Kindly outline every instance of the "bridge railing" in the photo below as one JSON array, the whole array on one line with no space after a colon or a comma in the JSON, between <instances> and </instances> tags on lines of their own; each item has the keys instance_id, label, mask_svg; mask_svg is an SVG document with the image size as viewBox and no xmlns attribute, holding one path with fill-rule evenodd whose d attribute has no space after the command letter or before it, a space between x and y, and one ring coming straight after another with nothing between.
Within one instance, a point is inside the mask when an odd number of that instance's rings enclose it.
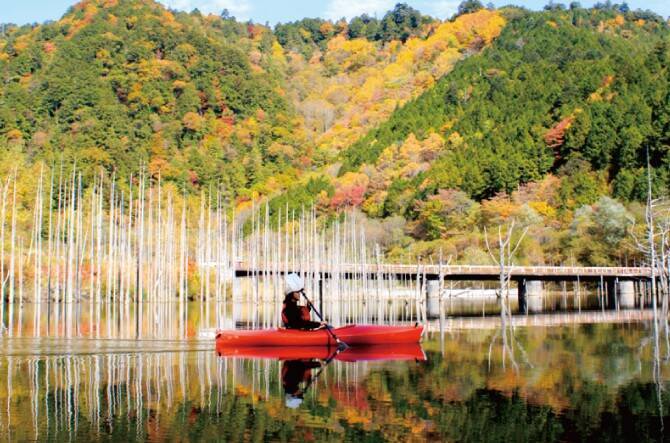
<instances>
[{"instance_id":1,"label":"bridge railing","mask_svg":"<svg viewBox=\"0 0 670 443\"><path fill-rule=\"evenodd\" d=\"M500 273L500 267L488 265L445 265L441 266L433 264L410 265L406 264L382 264L342 263L335 267L324 265L318 267L310 266L301 270L304 272L377 274L375 273L412 275L423 274L437 275L441 273L446 276L453 275L496 275ZM652 274L649 267L591 267L569 266L512 266L505 269L512 275L537 276L594 276L613 277L622 276L647 278ZM275 269L281 272L287 269L291 271L300 271L283 263L270 264L270 269L263 269L259 267L252 269L251 264L244 261L237 261L234 266L236 271L253 272L257 273L270 272ZM205 266L216 266L216 263L206 263Z\"/></svg>"}]
</instances>

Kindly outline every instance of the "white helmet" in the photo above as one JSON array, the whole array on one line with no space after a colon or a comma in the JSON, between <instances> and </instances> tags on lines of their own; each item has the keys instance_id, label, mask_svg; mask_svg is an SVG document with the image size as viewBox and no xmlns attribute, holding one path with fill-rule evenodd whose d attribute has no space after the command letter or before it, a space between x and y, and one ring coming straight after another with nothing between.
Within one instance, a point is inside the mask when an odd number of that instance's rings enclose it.
<instances>
[{"instance_id":1,"label":"white helmet","mask_svg":"<svg viewBox=\"0 0 670 443\"><path fill-rule=\"evenodd\" d=\"M286 394L285 399L285 406L291 409L295 409L299 407L302 403L303 399L298 396L295 396L290 394Z\"/></svg>"},{"instance_id":2,"label":"white helmet","mask_svg":"<svg viewBox=\"0 0 670 443\"><path fill-rule=\"evenodd\" d=\"M293 292L298 292L304 289L304 283L301 277L295 273L291 273L285 276L285 296Z\"/></svg>"}]
</instances>

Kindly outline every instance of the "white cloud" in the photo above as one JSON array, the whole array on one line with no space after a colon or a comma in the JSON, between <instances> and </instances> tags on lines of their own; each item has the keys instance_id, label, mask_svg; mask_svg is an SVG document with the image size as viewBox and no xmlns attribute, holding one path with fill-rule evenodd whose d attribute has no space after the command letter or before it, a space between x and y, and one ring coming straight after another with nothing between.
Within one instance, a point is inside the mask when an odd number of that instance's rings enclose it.
<instances>
[{"instance_id":1,"label":"white cloud","mask_svg":"<svg viewBox=\"0 0 670 443\"><path fill-rule=\"evenodd\" d=\"M249 13L252 9L248 0L159 0L163 3L172 8L180 10L190 11L196 8L200 10L203 13L220 14L224 9L228 10L230 14L238 19L244 20L249 18Z\"/></svg>"},{"instance_id":2,"label":"white cloud","mask_svg":"<svg viewBox=\"0 0 670 443\"><path fill-rule=\"evenodd\" d=\"M461 1L443 0L438 1L432 2L431 7L430 14L436 17L442 19L449 18L456 12Z\"/></svg>"},{"instance_id":3,"label":"white cloud","mask_svg":"<svg viewBox=\"0 0 670 443\"><path fill-rule=\"evenodd\" d=\"M365 13L369 15L376 15L380 18L387 11L393 8L395 4L399 0L330 0L325 12L325 17L334 20L344 17L348 19Z\"/></svg>"}]
</instances>

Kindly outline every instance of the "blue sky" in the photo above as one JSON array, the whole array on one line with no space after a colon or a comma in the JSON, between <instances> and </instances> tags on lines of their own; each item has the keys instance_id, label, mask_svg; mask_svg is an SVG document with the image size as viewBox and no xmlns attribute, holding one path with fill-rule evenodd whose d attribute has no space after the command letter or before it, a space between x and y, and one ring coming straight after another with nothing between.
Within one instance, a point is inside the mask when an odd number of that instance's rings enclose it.
<instances>
[{"instance_id":1,"label":"blue sky","mask_svg":"<svg viewBox=\"0 0 670 443\"><path fill-rule=\"evenodd\" d=\"M203 12L219 13L225 8L240 19L251 19L259 23L268 22L272 24L294 20L306 17L322 17L335 19L343 16L350 17L366 13L381 16L386 10L391 9L398 0L235 0L158 0L175 9L191 10L196 7ZM72 0L0 0L0 23L10 22L20 24L59 19L70 6L77 2ZM460 1L448 0L403 0L407 3L425 13L441 18L448 18L456 9ZM631 0L627 2L631 8L651 9L665 17L670 16L670 0ZM539 9L548 2L544 0L493 0L497 6L511 3L523 5L532 9ZM582 5L590 6L593 1L581 1Z\"/></svg>"}]
</instances>

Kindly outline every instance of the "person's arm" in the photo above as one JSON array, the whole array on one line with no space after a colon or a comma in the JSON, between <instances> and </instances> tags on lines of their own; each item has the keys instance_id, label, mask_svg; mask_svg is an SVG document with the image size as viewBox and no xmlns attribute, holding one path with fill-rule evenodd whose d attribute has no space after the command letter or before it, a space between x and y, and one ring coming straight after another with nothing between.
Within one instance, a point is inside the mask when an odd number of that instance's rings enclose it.
<instances>
[{"instance_id":1,"label":"person's arm","mask_svg":"<svg viewBox=\"0 0 670 443\"><path fill-rule=\"evenodd\" d=\"M309 361L311 362L306 363L306 366L311 369L321 368L322 364L320 361L316 360Z\"/></svg>"},{"instance_id":2,"label":"person's arm","mask_svg":"<svg viewBox=\"0 0 670 443\"><path fill-rule=\"evenodd\" d=\"M300 308L301 312L301 319L303 323L302 328L307 329L316 329L324 327L326 323L322 322L311 321L311 316L310 312L313 310L311 303L306 306Z\"/></svg>"},{"instance_id":3,"label":"person's arm","mask_svg":"<svg viewBox=\"0 0 670 443\"><path fill-rule=\"evenodd\" d=\"M321 322L319 322L304 320L300 319L300 326L298 326L302 329L315 329L319 328L323 326Z\"/></svg>"}]
</instances>

